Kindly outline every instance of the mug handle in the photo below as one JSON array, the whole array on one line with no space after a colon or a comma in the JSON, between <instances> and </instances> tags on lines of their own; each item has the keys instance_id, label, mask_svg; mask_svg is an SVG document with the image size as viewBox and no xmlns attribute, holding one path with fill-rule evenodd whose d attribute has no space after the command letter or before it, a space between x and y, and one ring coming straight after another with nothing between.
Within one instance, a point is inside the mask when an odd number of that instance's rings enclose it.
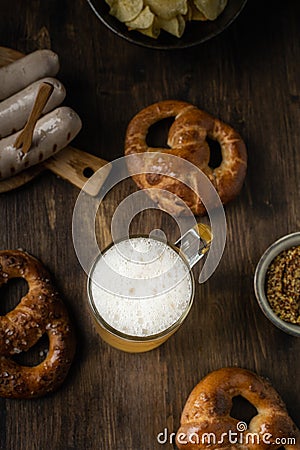
<instances>
[{"instance_id":1,"label":"mug handle","mask_svg":"<svg viewBox=\"0 0 300 450\"><path fill-rule=\"evenodd\" d=\"M207 224L198 223L197 225L186 232L181 238L177 240L174 244L182 252L185 257L190 268L192 268L205 254L209 250L213 237L211 229Z\"/></svg>"}]
</instances>

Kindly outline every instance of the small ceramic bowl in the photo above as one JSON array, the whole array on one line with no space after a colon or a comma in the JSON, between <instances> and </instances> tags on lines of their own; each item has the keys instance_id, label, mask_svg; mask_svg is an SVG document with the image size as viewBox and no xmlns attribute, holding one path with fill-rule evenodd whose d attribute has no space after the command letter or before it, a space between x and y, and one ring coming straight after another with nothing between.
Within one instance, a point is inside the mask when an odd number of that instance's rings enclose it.
<instances>
[{"instance_id":1,"label":"small ceramic bowl","mask_svg":"<svg viewBox=\"0 0 300 450\"><path fill-rule=\"evenodd\" d=\"M293 324L284 321L277 316L270 306L265 293L265 280L267 271L271 263L278 254L294 246L300 245L300 232L296 232L291 234L284 236L272 244L263 254L256 268L254 279L254 288L256 297L260 307L268 319L276 326L283 331L294 336L300 337L300 325Z\"/></svg>"},{"instance_id":2,"label":"small ceramic bowl","mask_svg":"<svg viewBox=\"0 0 300 450\"><path fill-rule=\"evenodd\" d=\"M194 21L187 23L185 31L181 38L175 37L163 31L157 39L148 37L136 31L129 31L125 25L109 14L109 7L105 0L87 0L93 10L102 23L119 36L134 44L154 49L178 49L190 47L205 42L218 34L230 25L236 19L248 0L228 0L228 4L220 16L215 21Z\"/></svg>"}]
</instances>

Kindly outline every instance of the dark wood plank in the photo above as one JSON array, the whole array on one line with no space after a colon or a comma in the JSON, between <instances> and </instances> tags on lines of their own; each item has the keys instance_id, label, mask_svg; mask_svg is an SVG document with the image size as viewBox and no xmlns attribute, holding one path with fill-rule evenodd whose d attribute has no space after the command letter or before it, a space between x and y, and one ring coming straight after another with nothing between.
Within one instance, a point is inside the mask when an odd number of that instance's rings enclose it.
<instances>
[{"instance_id":1,"label":"dark wood plank","mask_svg":"<svg viewBox=\"0 0 300 450\"><path fill-rule=\"evenodd\" d=\"M223 34L201 46L188 50L171 52L146 50L122 41L99 23L85 0L7 2L0 0L0 44L26 52L49 46L59 53L61 61L60 78L68 89L66 104L76 108L85 126L73 145L109 160L123 155L124 135L128 121L139 110L150 103L167 98L187 100L232 124L245 138L249 152L249 168L245 186L239 198L226 208L228 227L227 247L218 270L205 285L198 286L192 311L183 327L161 348L147 354L133 355L118 352L102 342L97 335L88 312L86 293L86 277L77 260L73 248L71 232L72 210L79 191L47 172L22 189L0 196L0 249L23 247L41 259L52 272L70 310L77 328L78 344L76 358L67 381L57 393L43 399L28 401L0 400L0 448L4 450L86 450L91 449L108 450L173 449L173 445L160 445L155 438L166 427L172 432L177 430L181 411L190 390L208 372L223 366L236 365L252 369L270 378L284 399L294 420L300 425L300 389L299 340L284 334L271 325L258 308L253 291L253 275L258 259L267 246L280 236L299 229L300 70L300 32L298 24L300 9L298 2L272 2L250 1L239 19ZM109 195L100 209L99 242L103 248L110 242L110 219L121 199L136 189L129 180ZM132 225L133 232L146 232L161 226L172 241L178 232L173 222L161 212L145 212Z\"/></svg>"}]
</instances>

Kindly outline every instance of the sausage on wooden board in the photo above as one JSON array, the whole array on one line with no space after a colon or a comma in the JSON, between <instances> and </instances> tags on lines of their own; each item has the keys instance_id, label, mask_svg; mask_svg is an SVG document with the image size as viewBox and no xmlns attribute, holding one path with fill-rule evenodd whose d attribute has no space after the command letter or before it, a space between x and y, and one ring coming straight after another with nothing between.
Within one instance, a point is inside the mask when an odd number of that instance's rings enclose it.
<instances>
[{"instance_id":1,"label":"sausage on wooden board","mask_svg":"<svg viewBox=\"0 0 300 450\"><path fill-rule=\"evenodd\" d=\"M57 54L50 50L38 50L21 58L7 65L0 68L0 100L3 100L25 88L30 84L44 77L50 76L51 77L55 76L59 70L59 59Z\"/></svg>"},{"instance_id":2,"label":"sausage on wooden board","mask_svg":"<svg viewBox=\"0 0 300 450\"><path fill-rule=\"evenodd\" d=\"M8 98L0 103L0 139L18 131L24 127L27 121L35 102L38 91L41 83L45 82L53 85L54 89L43 111L43 115L59 106L64 101L66 94L65 88L61 82L54 78L47 77L35 82L30 85L19 92Z\"/></svg>"},{"instance_id":3,"label":"sausage on wooden board","mask_svg":"<svg viewBox=\"0 0 300 450\"><path fill-rule=\"evenodd\" d=\"M81 120L75 111L68 107L60 107L42 117L37 123L34 132L32 145L28 153L24 154L21 149L16 149L14 145L19 133L19 132L5 138L0 141L0 180L10 177L22 171L47 159L68 145L71 141L78 133L82 126Z\"/></svg>"}]
</instances>

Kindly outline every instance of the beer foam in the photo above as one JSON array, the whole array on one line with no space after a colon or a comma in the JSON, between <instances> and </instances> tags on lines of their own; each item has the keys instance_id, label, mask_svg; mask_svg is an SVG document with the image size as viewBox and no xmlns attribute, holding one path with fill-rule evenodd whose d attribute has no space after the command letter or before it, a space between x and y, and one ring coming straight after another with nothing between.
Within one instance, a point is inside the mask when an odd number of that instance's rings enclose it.
<instances>
[{"instance_id":1,"label":"beer foam","mask_svg":"<svg viewBox=\"0 0 300 450\"><path fill-rule=\"evenodd\" d=\"M95 308L106 323L118 331L133 336L144 337L159 333L167 329L179 320L189 306L192 293L192 279L187 265L174 249L168 245L152 238L140 237L134 237L120 242L109 248L97 261L93 269L90 285L90 290Z\"/></svg>"}]
</instances>

